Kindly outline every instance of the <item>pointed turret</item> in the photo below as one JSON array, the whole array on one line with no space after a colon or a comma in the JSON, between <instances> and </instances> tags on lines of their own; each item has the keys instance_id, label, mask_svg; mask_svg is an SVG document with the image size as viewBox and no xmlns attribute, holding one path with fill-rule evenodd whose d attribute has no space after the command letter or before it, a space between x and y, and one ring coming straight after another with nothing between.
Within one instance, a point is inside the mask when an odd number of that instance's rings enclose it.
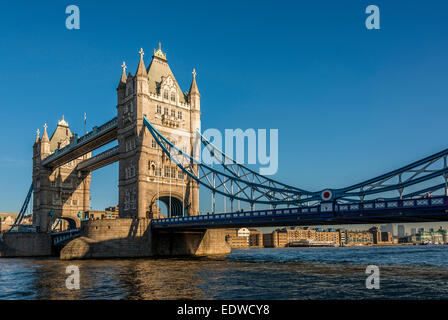
<instances>
[{"instance_id":1,"label":"pointed turret","mask_svg":"<svg viewBox=\"0 0 448 320\"><path fill-rule=\"evenodd\" d=\"M37 133L34 145L33 146L33 164L36 164L38 161L38 156L40 152L40 131L41 130L37 129Z\"/></svg>"},{"instance_id":2,"label":"pointed turret","mask_svg":"<svg viewBox=\"0 0 448 320\"><path fill-rule=\"evenodd\" d=\"M193 79L190 87L189 94L190 96L194 94L200 95L197 85L196 80L196 72L194 68L192 73L193 75Z\"/></svg>"},{"instance_id":3,"label":"pointed turret","mask_svg":"<svg viewBox=\"0 0 448 320\"><path fill-rule=\"evenodd\" d=\"M50 148L50 142L47 131L47 124L45 123L44 127L44 131L41 140L41 155L42 159L49 155L51 153Z\"/></svg>"},{"instance_id":4,"label":"pointed turret","mask_svg":"<svg viewBox=\"0 0 448 320\"><path fill-rule=\"evenodd\" d=\"M142 48L141 48L139 52L140 56L140 59L138 67L136 72L136 76L147 76L147 73L145 65L143 59L144 52Z\"/></svg>"},{"instance_id":5,"label":"pointed turret","mask_svg":"<svg viewBox=\"0 0 448 320\"><path fill-rule=\"evenodd\" d=\"M35 168L39 166L40 162L40 154L41 150L40 141L41 141L40 136L40 131L38 128L37 131L35 142L33 146L33 179L34 181L35 173Z\"/></svg>"},{"instance_id":6,"label":"pointed turret","mask_svg":"<svg viewBox=\"0 0 448 320\"><path fill-rule=\"evenodd\" d=\"M127 77L126 75L126 71L127 67L124 61L123 62L121 66L122 70L122 73L121 78L119 82L118 88L117 90L121 88L126 86Z\"/></svg>"},{"instance_id":7,"label":"pointed turret","mask_svg":"<svg viewBox=\"0 0 448 320\"><path fill-rule=\"evenodd\" d=\"M35 145L39 143L40 141L40 131L41 130L37 129L36 136Z\"/></svg>"},{"instance_id":8,"label":"pointed turret","mask_svg":"<svg viewBox=\"0 0 448 320\"><path fill-rule=\"evenodd\" d=\"M45 122L44 127L44 131L41 141L44 142L49 142L49 139L47 131L47 125Z\"/></svg>"},{"instance_id":9,"label":"pointed turret","mask_svg":"<svg viewBox=\"0 0 448 320\"><path fill-rule=\"evenodd\" d=\"M190 104L193 109L200 110L200 94L197 86L196 79L196 72L194 68L192 74L193 74L193 78L188 95L189 102Z\"/></svg>"},{"instance_id":10,"label":"pointed turret","mask_svg":"<svg viewBox=\"0 0 448 320\"><path fill-rule=\"evenodd\" d=\"M117 89L117 101L118 105L121 104L125 97L126 91L126 84L127 80L126 71L127 67L124 61L123 62L122 66L121 64L122 72L121 78L120 80Z\"/></svg>"}]
</instances>

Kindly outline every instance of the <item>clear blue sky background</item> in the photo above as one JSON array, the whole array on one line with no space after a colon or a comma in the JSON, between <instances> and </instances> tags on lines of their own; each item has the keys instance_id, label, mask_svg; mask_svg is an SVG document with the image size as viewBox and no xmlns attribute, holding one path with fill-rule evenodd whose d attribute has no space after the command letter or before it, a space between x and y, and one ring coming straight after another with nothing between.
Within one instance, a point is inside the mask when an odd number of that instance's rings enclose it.
<instances>
[{"instance_id":1,"label":"clear blue sky background","mask_svg":"<svg viewBox=\"0 0 448 320\"><path fill-rule=\"evenodd\" d=\"M318 190L327 187L342 187L382 173L447 147L448 92L447 87L448 64L447 21L448 3L444 1L338 0L268 1L128 1L122 2L100 1L14 1L2 6L0 13L0 106L0 211L18 211L31 180L32 150L36 130L47 122L51 132L63 114L74 132L84 132L83 113L88 112L88 127L103 123L116 115L116 88L121 72L120 64L125 60L133 74L137 66L140 46L146 51L145 61L148 65L152 51L160 40L172 69L183 90L189 89L192 67L197 68L199 89L202 95L202 128L279 128L279 170L276 179L307 189ZM100 209L117 203L117 165L94 172L92 187L92 208ZM370 4L379 5L381 12L381 31L365 29L365 8ZM79 5L81 12L81 30L65 29L65 7L71 4ZM202 199L202 210L208 210L210 201L207 194Z\"/></svg>"}]
</instances>

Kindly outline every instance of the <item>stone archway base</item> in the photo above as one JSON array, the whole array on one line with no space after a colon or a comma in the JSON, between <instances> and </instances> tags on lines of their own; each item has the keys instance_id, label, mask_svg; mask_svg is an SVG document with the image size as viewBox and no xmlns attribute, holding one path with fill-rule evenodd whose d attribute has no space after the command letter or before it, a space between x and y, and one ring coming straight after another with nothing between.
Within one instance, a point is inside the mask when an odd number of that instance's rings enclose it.
<instances>
[{"instance_id":1,"label":"stone archway base","mask_svg":"<svg viewBox=\"0 0 448 320\"><path fill-rule=\"evenodd\" d=\"M230 247L225 240L225 230L208 229L200 230L181 230L155 231L150 229L150 219L118 219L116 220L103 220L87 221L82 225L81 236L69 242L61 251L60 256L61 260L107 258L126 258L162 256L166 257L183 256L195 256L224 255L231 252Z\"/></svg>"}]
</instances>

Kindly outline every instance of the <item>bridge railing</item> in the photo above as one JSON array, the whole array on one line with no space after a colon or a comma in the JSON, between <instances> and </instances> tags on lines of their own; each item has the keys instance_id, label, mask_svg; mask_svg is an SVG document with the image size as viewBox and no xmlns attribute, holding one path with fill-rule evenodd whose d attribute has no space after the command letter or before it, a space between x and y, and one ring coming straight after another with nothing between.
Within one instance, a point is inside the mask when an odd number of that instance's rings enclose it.
<instances>
[{"instance_id":1,"label":"bridge railing","mask_svg":"<svg viewBox=\"0 0 448 320\"><path fill-rule=\"evenodd\" d=\"M55 232L51 234L52 240L53 245L56 245L66 240L71 239L79 235L80 233L80 229L72 229L71 230L61 231L59 232Z\"/></svg>"},{"instance_id":2,"label":"bridge railing","mask_svg":"<svg viewBox=\"0 0 448 320\"><path fill-rule=\"evenodd\" d=\"M58 149L52 154L45 158L42 164L45 165L68 153L77 147L88 142L92 140L96 137L118 126L118 118L115 118L98 127L94 127L92 131L83 136L79 138L75 137L70 144L60 149Z\"/></svg>"},{"instance_id":3,"label":"bridge railing","mask_svg":"<svg viewBox=\"0 0 448 320\"><path fill-rule=\"evenodd\" d=\"M338 213L341 214L347 213L348 214L363 211L369 211L373 213L377 212L399 210L443 207L448 208L448 196L439 196L430 198L397 200L385 201L377 200L354 204L335 204L330 210L322 208L325 203L309 207L302 207L275 209L260 210L254 211L212 214L183 217L176 217L160 219L153 219L152 224L192 224L219 221L227 221L235 219L262 218L264 217L269 218L276 216L286 216L290 215L299 216L308 216L313 215L324 216Z\"/></svg>"}]
</instances>

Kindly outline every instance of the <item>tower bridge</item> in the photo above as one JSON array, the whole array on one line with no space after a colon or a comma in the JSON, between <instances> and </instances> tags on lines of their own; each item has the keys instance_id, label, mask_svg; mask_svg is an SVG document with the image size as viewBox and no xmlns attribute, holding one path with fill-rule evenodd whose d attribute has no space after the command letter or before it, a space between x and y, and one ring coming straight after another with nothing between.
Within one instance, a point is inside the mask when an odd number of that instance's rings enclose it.
<instances>
[{"instance_id":1,"label":"tower bridge","mask_svg":"<svg viewBox=\"0 0 448 320\"><path fill-rule=\"evenodd\" d=\"M69 125L63 116L50 138L45 124L42 137L38 132L33 148L33 181L13 229L19 225L29 206L32 206L34 232L9 232L0 244L0 253L4 256L47 255L62 246L61 259L109 257L129 257L163 255L203 255L228 253L230 249L225 241L221 228L249 226L261 226L355 224L400 222L448 221L448 182L447 149L393 171L344 188L310 191L283 183L262 175L232 159L201 135L201 105L195 69L189 91L182 91L159 44L148 67L145 66L143 49L139 50L140 58L135 74L127 73L124 62L117 90L117 116L80 137L70 131ZM120 219L112 220L81 221L80 213L89 211L91 172L116 162L119 163L118 205ZM212 202L211 214L199 215L199 186L211 192ZM215 199L218 195L230 203L230 212L216 212ZM200 146L207 149L217 166L211 166L199 160ZM61 220L66 220L70 228L62 233L54 233L53 226ZM235 210L235 202L249 203L250 211ZM110 143L116 144L107 150L92 156L92 152ZM161 215L161 202L167 206L168 218ZM255 204L266 208L255 210ZM30 250L29 241L35 243Z\"/></svg>"}]
</instances>

